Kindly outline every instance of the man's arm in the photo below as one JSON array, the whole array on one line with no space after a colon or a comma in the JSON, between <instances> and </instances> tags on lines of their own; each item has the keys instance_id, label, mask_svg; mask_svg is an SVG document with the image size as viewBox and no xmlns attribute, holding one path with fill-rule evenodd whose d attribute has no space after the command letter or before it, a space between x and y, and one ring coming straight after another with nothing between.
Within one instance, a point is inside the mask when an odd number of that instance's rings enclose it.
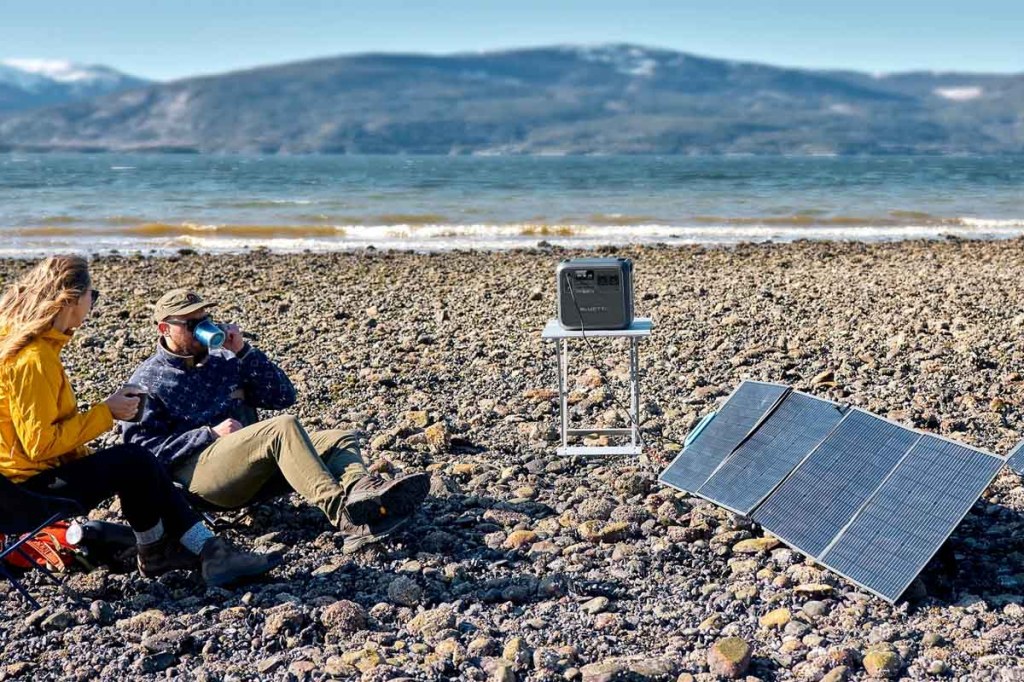
<instances>
[{"instance_id":1,"label":"man's arm","mask_svg":"<svg viewBox=\"0 0 1024 682\"><path fill-rule=\"evenodd\" d=\"M239 368L239 374L245 394L245 402L252 407L275 410L281 410L292 406L296 401L296 392L292 383L285 373L261 351L246 343L236 355Z\"/></svg>"},{"instance_id":2,"label":"man's arm","mask_svg":"<svg viewBox=\"0 0 1024 682\"><path fill-rule=\"evenodd\" d=\"M154 454L165 466L172 467L176 461L188 458L203 451L216 440L217 435L208 425L190 429L182 429L176 426L165 407L155 396L150 396L141 419L137 422L123 422L124 441L142 446Z\"/></svg>"}]
</instances>

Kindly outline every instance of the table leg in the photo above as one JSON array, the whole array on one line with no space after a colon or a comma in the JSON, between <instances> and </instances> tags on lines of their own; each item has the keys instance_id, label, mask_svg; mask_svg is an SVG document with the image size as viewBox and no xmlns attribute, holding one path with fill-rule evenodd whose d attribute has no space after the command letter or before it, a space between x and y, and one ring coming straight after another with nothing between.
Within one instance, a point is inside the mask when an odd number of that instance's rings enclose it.
<instances>
[{"instance_id":1,"label":"table leg","mask_svg":"<svg viewBox=\"0 0 1024 682\"><path fill-rule=\"evenodd\" d=\"M561 439L563 448L568 447L567 436L568 423L567 406L567 394L566 394L568 379L568 345L566 339L558 339L556 342L558 365L559 398L560 408Z\"/></svg>"},{"instance_id":2,"label":"table leg","mask_svg":"<svg viewBox=\"0 0 1024 682\"><path fill-rule=\"evenodd\" d=\"M631 408L632 412L631 417L632 444L635 448L638 444L640 414L639 409L639 378L638 341L635 337L630 340L630 369L631 391Z\"/></svg>"}]
</instances>

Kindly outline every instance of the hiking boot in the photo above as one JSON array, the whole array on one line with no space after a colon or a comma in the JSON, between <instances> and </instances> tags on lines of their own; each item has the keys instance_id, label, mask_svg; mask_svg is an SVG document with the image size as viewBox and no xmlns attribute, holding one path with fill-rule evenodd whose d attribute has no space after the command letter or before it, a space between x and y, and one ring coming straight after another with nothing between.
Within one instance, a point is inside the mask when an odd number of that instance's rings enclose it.
<instances>
[{"instance_id":1,"label":"hiking boot","mask_svg":"<svg viewBox=\"0 0 1024 682\"><path fill-rule=\"evenodd\" d=\"M345 534L342 551L346 555L354 553L370 544L379 542L390 536L404 526L410 517L406 516L387 519L372 524L354 525L343 522L340 530Z\"/></svg>"},{"instance_id":2,"label":"hiking boot","mask_svg":"<svg viewBox=\"0 0 1024 682\"><path fill-rule=\"evenodd\" d=\"M405 518L411 516L422 503L428 494L430 486L430 477L424 471L400 476L389 480L375 474L369 474L358 479L351 485L347 493L345 505L345 513L351 523L356 526L377 523L389 518Z\"/></svg>"},{"instance_id":3,"label":"hiking boot","mask_svg":"<svg viewBox=\"0 0 1024 682\"><path fill-rule=\"evenodd\" d=\"M269 571L282 563L283 559L279 554L262 554L244 551L235 547L225 539L219 536L210 539L203 546L200 556L202 577L208 586L222 586L249 577L260 575Z\"/></svg>"},{"instance_id":4,"label":"hiking boot","mask_svg":"<svg viewBox=\"0 0 1024 682\"><path fill-rule=\"evenodd\" d=\"M144 577L153 578L173 570L198 570L200 566L200 558L189 551L177 541L165 536L159 540L151 543L137 545L137 565L140 572Z\"/></svg>"}]
</instances>

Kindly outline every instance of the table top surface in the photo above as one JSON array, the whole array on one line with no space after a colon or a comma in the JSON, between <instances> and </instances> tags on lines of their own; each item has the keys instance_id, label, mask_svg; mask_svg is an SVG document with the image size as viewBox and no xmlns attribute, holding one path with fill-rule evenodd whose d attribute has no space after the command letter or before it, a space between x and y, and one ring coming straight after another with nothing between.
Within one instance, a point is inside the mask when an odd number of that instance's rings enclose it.
<instances>
[{"instance_id":1,"label":"table top surface","mask_svg":"<svg viewBox=\"0 0 1024 682\"><path fill-rule=\"evenodd\" d=\"M550 318L541 333L542 339L580 338L585 337L642 337L651 335L653 324L651 318L634 318L630 326L624 329L610 330L567 330L562 328L556 318Z\"/></svg>"}]
</instances>

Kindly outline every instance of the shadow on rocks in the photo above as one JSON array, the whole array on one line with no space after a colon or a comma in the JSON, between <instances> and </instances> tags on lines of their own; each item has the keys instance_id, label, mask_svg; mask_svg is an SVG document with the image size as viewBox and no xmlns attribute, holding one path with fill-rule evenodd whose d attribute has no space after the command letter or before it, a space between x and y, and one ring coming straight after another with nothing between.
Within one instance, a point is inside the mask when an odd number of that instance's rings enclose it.
<instances>
[{"instance_id":1,"label":"shadow on rocks","mask_svg":"<svg viewBox=\"0 0 1024 682\"><path fill-rule=\"evenodd\" d=\"M982 500L976 504L902 597L913 608L926 605L948 606L956 604L964 599L980 598L993 603L1019 601L1019 595L1024 587L1024 536L1019 531L1024 525L1024 514L1003 505Z\"/></svg>"}]
</instances>

